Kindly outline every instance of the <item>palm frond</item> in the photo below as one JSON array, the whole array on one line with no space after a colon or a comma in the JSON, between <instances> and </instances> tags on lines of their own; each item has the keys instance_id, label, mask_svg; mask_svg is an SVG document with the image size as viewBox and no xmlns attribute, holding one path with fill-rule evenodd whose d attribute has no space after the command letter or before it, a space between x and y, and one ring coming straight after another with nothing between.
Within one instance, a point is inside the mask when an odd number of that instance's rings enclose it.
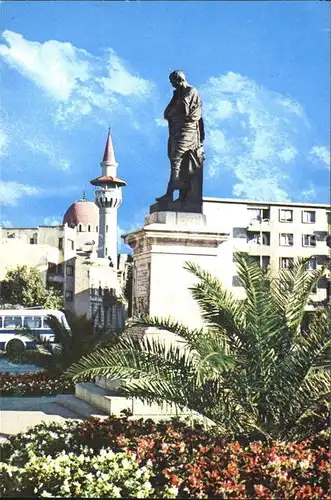
<instances>
[{"instance_id":1,"label":"palm frond","mask_svg":"<svg viewBox=\"0 0 331 500\"><path fill-rule=\"evenodd\" d=\"M232 293L225 289L221 283L208 272L203 270L197 264L190 262L186 262L184 268L199 278L199 282L190 288L193 297L199 304L202 316L208 327L218 327L226 334L225 338L232 344L234 349L249 349L249 343L250 339L243 333L245 330L245 318L244 309L242 301L235 299Z\"/></svg>"},{"instance_id":2,"label":"palm frond","mask_svg":"<svg viewBox=\"0 0 331 500\"><path fill-rule=\"evenodd\" d=\"M130 328L138 326L142 326L146 328L152 327L170 332L182 338L189 343L193 341L202 334L202 329L190 329L179 322L174 320L169 317L154 317L147 315L139 315L129 320L127 324L127 330L130 330Z\"/></svg>"},{"instance_id":3,"label":"palm frond","mask_svg":"<svg viewBox=\"0 0 331 500\"><path fill-rule=\"evenodd\" d=\"M273 279L271 289L271 294L277 306L282 313L287 327L296 331L299 329L303 319L303 316L311 294L319 279L325 274L325 267L314 271L308 271L308 259L299 258L294 263L292 268L280 270L277 276Z\"/></svg>"}]
</instances>

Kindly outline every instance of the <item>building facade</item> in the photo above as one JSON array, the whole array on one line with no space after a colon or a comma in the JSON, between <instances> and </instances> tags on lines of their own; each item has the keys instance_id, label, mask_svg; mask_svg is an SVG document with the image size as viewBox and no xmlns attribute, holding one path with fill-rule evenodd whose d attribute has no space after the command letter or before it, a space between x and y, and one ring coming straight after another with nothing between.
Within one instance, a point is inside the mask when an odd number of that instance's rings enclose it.
<instances>
[{"instance_id":1,"label":"building facade","mask_svg":"<svg viewBox=\"0 0 331 500\"><path fill-rule=\"evenodd\" d=\"M226 279L229 287L238 295L243 294L238 280L234 255L236 251L243 251L249 253L264 269L268 266L276 273L279 269L289 267L297 257L310 258L309 268L313 270L330 263L330 249L327 244L327 236L330 232L331 222L331 206L324 204L318 204L279 202L269 202L245 200L209 198L204 198L203 210L206 217L208 226L220 228L229 235L227 243L231 248L232 260L226 264L227 274ZM325 277L320 280L312 295L312 300L318 303L326 300L328 292L328 280L331 271L327 271Z\"/></svg>"}]
</instances>

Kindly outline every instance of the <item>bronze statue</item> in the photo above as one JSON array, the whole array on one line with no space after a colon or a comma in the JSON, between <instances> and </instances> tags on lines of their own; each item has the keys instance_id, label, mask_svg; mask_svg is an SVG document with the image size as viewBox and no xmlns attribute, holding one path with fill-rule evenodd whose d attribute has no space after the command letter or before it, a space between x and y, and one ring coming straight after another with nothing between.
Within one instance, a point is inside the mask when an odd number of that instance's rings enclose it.
<instances>
[{"instance_id":1,"label":"bronze statue","mask_svg":"<svg viewBox=\"0 0 331 500\"><path fill-rule=\"evenodd\" d=\"M172 72L169 77L171 83L175 89L172 98L164 112L164 117L168 122L169 129L168 150L168 156L170 160L171 168L171 173L166 194L156 199L159 202L173 201L173 194L175 190L179 190L179 196L178 200L182 203L188 202L193 204L202 203L202 172L204 157L203 143L204 139L204 126L202 116L202 104L198 91L187 83L183 72L178 70Z\"/></svg>"}]
</instances>

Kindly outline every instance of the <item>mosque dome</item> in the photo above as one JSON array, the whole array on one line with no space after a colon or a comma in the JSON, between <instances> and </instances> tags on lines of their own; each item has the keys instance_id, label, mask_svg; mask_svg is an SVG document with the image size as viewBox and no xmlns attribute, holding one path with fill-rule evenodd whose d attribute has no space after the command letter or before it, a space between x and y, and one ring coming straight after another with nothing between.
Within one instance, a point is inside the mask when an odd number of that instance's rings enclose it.
<instances>
[{"instance_id":1,"label":"mosque dome","mask_svg":"<svg viewBox=\"0 0 331 500\"><path fill-rule=\"evenodd\" d=\"M94 202L86 200L84 193L82 198L71 205L67 210L64 216L63 220L63 224L67 223L69 227L75 228L79 223L87 226L89 225L94 228L98 225L99 219L99 210L97 206Z\"/></svg>"}]
</instances>

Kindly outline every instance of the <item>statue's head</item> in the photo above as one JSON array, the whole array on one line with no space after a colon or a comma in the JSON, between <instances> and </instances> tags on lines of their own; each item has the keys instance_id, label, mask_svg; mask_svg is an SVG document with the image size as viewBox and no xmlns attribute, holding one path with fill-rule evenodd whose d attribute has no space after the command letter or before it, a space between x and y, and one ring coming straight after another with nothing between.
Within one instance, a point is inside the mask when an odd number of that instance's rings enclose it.
<instances>
[{"instance_id":1,"label":"statue's head","mask_svg":"<svg viewBox=\"0 0 331 500\"><path fill-rule=\"evenodd\" d=\"M185 75L182 71L178 70L174 70L176 71L171 72L169 76L169 79L173 87L177 89L185 86L186 84L186 79Z\"/></svg>"}]
</instances>

